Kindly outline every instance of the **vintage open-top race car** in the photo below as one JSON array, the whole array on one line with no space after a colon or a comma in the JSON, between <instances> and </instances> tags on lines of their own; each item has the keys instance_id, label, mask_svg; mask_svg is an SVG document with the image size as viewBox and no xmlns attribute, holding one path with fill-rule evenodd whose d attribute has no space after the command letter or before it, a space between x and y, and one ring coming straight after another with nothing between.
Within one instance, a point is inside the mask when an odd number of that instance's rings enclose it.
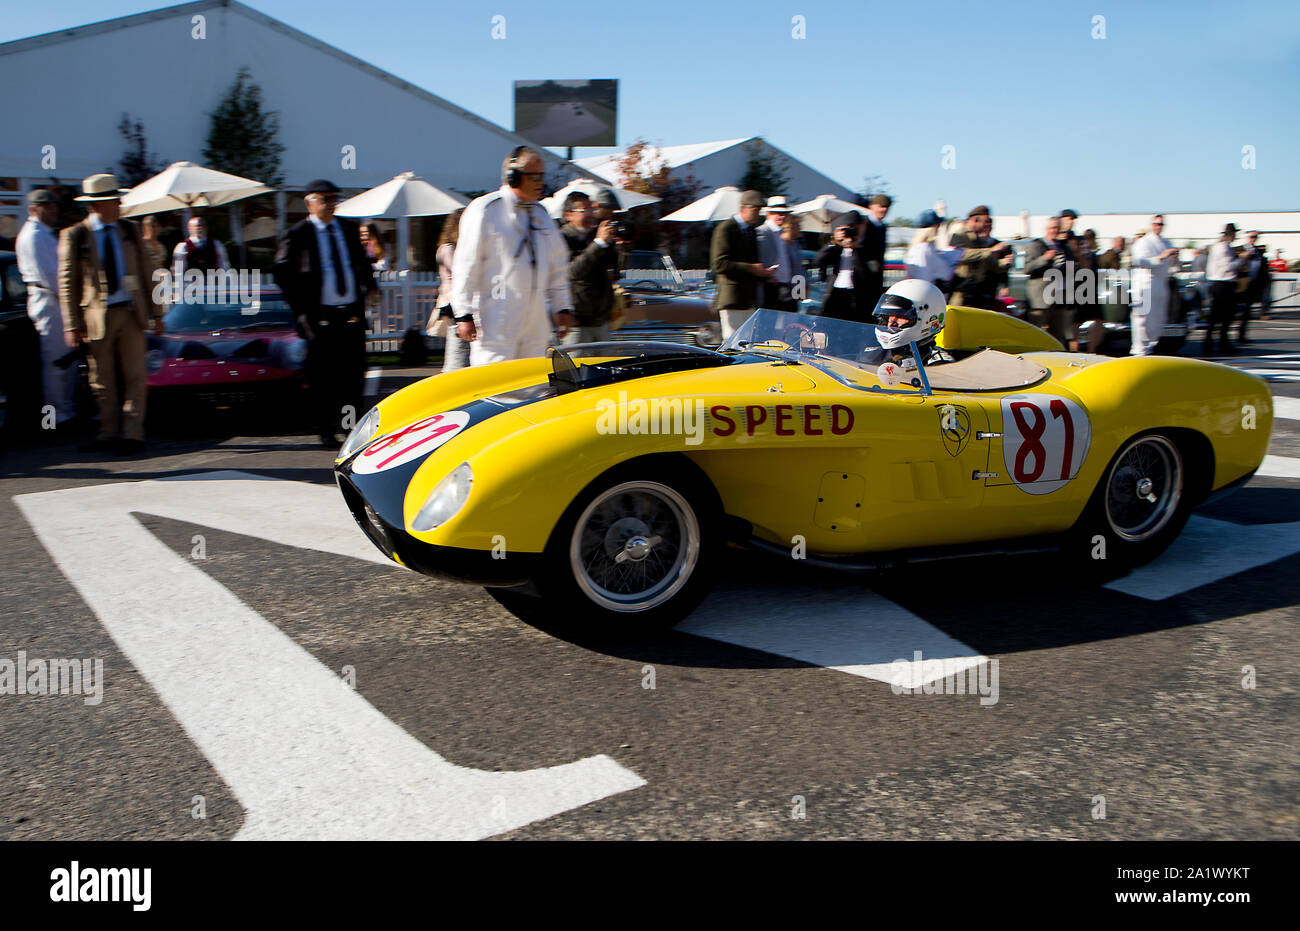
<instances>
[{"instance_id":1,"label":"vintage open-top race car","mask_svg":"<svg viewBox=\"0 0 1300 931\"><path fill-rule=\"evenodd\" d=\"M491 586L517 586L563 614L616 634L673 624L696 606L714 580L714 563L726 542L748 544L825 565L861 568L1011 544L1013 549L1049 544L1112 572L1153 559L1178 534L1195 504L1250 477L1262 462L1271 431L1273 403L1264 380L1221 365L1184 358L1112 358L1067 353L1041 330L1004 314L941 306L924 311L938 344L897 345L890 331L864 324L760 309L717 351L673 344L603 343L552 350L549 357L507 362L434 376L401 390L372 409L355 428L335 461L336 482L362 530L394 561L423 573Z\"/></svg>"}]
</instances>

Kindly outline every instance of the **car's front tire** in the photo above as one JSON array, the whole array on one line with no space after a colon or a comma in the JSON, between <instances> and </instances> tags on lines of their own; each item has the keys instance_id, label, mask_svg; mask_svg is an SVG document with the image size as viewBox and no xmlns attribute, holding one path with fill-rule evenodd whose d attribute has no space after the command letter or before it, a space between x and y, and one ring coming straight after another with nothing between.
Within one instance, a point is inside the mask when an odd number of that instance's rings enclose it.
<instances>
[{"instance_id":1,"label":"car's front tire","mask_svg":"<svg viewBox=\"0 0 1300 931\"><path fill-rule=\"evenodd\" d=\"M692 463L672 457L651 457L609 470L585 489L570 505L553 532L535 585L555 620L579 623L587 632L618 638L671 627L692 611L708 592L722 543L720 502L710 482Z\"/></svg>"}]
</instances>

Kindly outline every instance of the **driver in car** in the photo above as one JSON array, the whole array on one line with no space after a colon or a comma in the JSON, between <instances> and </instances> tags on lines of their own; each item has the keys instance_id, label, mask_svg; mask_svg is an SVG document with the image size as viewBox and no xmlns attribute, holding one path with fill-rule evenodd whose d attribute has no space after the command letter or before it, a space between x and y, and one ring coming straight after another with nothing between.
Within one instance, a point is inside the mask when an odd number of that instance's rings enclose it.
<instances>
[{"instance_id":1,"label":"driver in car","mask_svg":"<svg viewBox=\"0 0 1300 931\"><path fill-rule=\"evenodd\" d=\"M952 361L952 357L936 345L936 339L944 324L947 307L943 294L935 285L922 279L906 279L892 286L878 301L873 313L877 322L876 335L880 348L868 347L859 354L858 362L870 364L894 363L904 370L915 370L916 362L910 348L914 345L917 352L926 364Z\"/></svg>"}]
</instances>

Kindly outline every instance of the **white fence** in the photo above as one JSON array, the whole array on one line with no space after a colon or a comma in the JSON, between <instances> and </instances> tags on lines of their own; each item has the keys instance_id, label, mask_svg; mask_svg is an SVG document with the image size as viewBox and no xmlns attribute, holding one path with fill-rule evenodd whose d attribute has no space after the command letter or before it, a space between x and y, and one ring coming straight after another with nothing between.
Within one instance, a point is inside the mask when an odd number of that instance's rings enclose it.
<instances>
[{"instance_id":1,"label":"white fence","mask_svg":"<svg viewBox=\"0 0 1300 931\"><path fill-rule=\"evenodd\" d=\"M436 272L390 272L377 273L381 299L379 306L368 312L369 331L371 340L399 337L412 327L422 330L436 308L440 278Z\"/></svg>"}]
</instances>

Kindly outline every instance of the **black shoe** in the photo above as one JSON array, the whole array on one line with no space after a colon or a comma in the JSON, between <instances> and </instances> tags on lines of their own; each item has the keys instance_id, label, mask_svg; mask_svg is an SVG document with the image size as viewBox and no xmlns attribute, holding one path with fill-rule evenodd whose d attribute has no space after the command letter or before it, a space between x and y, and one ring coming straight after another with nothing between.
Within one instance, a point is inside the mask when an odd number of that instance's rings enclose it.
<instances>
[{"instance_id":1,"label":"black shoe","mask_svg":"<svg viewBox=\"0 0 1300 931\"><path fill-rule=\"evenodd\" d=\"M1203 344L1202 353L1203 356L1211 356L1215 355L1215 353L1212 344L1208 342Z\"/></svg>"},{"instance_id":2,"label":"black shoe","mask_svg":"<svg viewBox=\"0 0 1300 931\"><path fill-rule=\"evenodd\" d=\"M1250 343L1254 342L1243 335L1238 337L1237 344L1238 346L1252 344Z\"/></svg>"},{"instance_id":3,"label":"black shoe","mask_svg":"<svg viewBox=\"0 0 1300 931\"><path fill-rule=\"evenodd\" d=\"M79 447L79 452L88 453L114 451L116 447L115 441L104 438L98 438L88 443L84 444Z\"/></svg>"},{"instance_id":4,"label":"black shoe","mask_svg":"<svg viewBox=\"0 0 1300 931\"><path fill-rule=\"evenodd\" d=\"M1238 350L1236 346L1225 341L1221 346L1220 353L1226 355L1238 354Z\"/></svg>"},{"instance_id":5,"label":"black shoe","mask_svg":"<svg viewBox=\"0 0 1300 931\"><path fill-rule=\"evenodd\" d=\"M319 438L321 446L328 449L339 449L342 444L334 434L321 434Z\"/></svg>"},{"instance_id":6,"label":"black shoe","mask_svg":"<svg viewBox=\"0 0 1300 931\"><path fill-rule=\"evenodd\" d=\"M144 443L140 440L128 439L124 439L115 444L114 450L117 455L123 457L135 456L144 450Z\"/></svg>"}]
</instances>

